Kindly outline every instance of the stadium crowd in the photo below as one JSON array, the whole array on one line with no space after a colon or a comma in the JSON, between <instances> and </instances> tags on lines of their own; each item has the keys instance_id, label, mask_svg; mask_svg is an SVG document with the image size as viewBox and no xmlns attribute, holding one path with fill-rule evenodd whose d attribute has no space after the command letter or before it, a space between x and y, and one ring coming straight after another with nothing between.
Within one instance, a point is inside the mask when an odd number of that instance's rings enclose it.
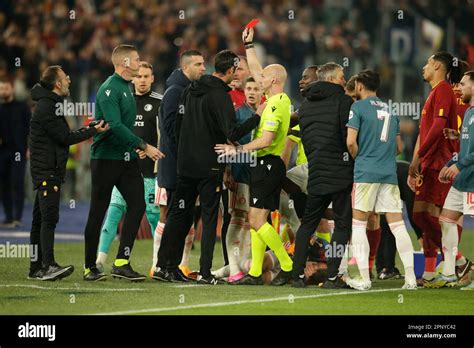
<instances>
[{"instance_id":1,"label":"stadium crowd","mask_svg":"<svg viewBox=\"0 0 474 348\"><path fill-rule=\"evenodd\" d=\"M472 49L464 33L456 40L459 57L443 51L428 55L419 80L427 82L431 90L422 108L419 135L413 139L414 151L404 175L395 157L406 149L400 133L409 131L379 94L390 81L371 53L379 34L362 19L371 16L376 24L379 6L369 1L356 2L359 10L349 16L344 5L329 5L315 0L311 11L302 1L275 7L271 1L255 6L250 2L220 2L159 4L139 2L131 7L112 1L97 3L42 2L37 9L20 0L15 6L2 8L0 23L5 29L2 44L6 57L0 77L2 99L0 139L3 178L14 178L12 161L24 163L18 170L24 176L26 159L30 158L35 198L31 244L40 246L40 258L30 264L29 279L56 280L70 276L75 266L59 266L54 257L54 231L58 219L60 194L65 178L68 147L93 137L90 156L92 190L90 210L85 233L86 255L83 280L96 281L107 279L103 265L122 214L124 218L119 249L110 275L138 282L147 277L131 268L131 251L145 211L154 238L151 278L160 281L215 285L223 281L239 285L292 285L299 288L315 283L326 289L347 288L369 290L375 277L381 280L402 277L394 265L395 249L404 265L404 289L452 287L460 285L473 290L469 280L472 264L458 249L462 231L461 215L472 213L472 151L470 144L474 81ZM73 93L73 100L95 100L95 122L74 132L57 106ZM412 204L411 216L425 255L424 274L416 280L414 265L414 249L403 220L400 192L405 186L417 194L402 196ZM211 272L219 206L222 199L222 215L231 214L222 231L226 266ZM197 221L202 221L200 270L192 273L187 264ZM28 130L9 136L17 112L30 124L28 150L25 144ZM261 10L258 38L251 26L242 31L241 16L256 17ZM347 272L348 256L351 252L359 269L361 279L352 279ZM36 107L31 117L21 95L30 88ZM460 22L459 30L467 30L463 11L452 13ZM154 82L165 83L163 96L151 90ZM426 9L421 0L409 9L423 13ZM21 216L7 217L6 225L21 223ZM436 270L438 250L443 256L444 268ZM354 56L359 64L333 63ZM32 19L34 9L51 15ZM296 111L292 99L303 101ZM76 76L79 88L74 91L72 81ZM384 228L384 247L378 250ZM314 25L322 18L330 24ZM111 208L119 208L113 220ZM107 210L107 222L101 226Z\"/></svg>"}]
</instances>

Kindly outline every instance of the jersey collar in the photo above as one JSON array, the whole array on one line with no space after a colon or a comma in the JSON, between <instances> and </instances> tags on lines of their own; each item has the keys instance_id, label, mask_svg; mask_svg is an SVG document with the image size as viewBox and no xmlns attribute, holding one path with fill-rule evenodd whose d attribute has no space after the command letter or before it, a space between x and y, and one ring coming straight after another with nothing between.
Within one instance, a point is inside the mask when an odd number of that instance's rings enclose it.
<instances>
[{"instance_id":1,"label":"jersey collar","mask_svg":"<svg viewBox=\"0 0 474 348\"><path fill-rule=\"evenodd\" d=\"M131 81L126 80L118 74L115 72L114 71L113 77L124 83L129 84Z\"/></svg>"},{"instance_id":2,"label":"jersey collar","mask_svg":"<svg viewBox=\"0 0 474 348\"><path fill-rule=\"evenodd\" d=\"M151 94L153 90L150 87L150 90L146 93L142 95L140 95L136 94L135 89L133 93L134 97L138 98L147 97Z\"/></svg>"}]
</instances>

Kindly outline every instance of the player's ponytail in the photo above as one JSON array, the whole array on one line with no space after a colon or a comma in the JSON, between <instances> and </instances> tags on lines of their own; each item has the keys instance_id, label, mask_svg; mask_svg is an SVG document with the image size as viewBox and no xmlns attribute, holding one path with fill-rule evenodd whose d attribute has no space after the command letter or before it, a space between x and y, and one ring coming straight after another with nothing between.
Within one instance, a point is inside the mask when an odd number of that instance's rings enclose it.
<instances>
[{"instance_id":1,"label":"player's ponytail","mask_svg":"<svg viewBox=\"0 0 474 348\"><path fill-rule=\"evenodd\" d=\"M467 69L467 64L464 62L453 56L449 53L445 51L441 51L434 54L433 59L438 61L442 63L445 68L446 72L446 78L450 84L455 84L459 83L464 73Z\"/></svg>"}]
</instances>

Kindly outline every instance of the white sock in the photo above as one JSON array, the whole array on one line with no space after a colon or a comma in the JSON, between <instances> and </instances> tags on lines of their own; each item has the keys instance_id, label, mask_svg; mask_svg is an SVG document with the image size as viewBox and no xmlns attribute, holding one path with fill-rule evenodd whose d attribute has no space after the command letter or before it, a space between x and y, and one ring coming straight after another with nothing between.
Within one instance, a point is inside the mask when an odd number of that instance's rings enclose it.
<instances>
[{"instance_id":1,"label":"white sock","mask_svg":"<svg viewBox=\"0 0 474 348\"><path fill-rule=\"evenodd\" d=\"M348 272L348 267L349 249L349 243L346 247L344 255L341 260L338 273L341 274L347 274Z\"/></svg>"},{"instance_id":2,"label":"white sock","mask_svg":"<svg viewBox=\"0 0 474 348\"><path fill-rule=\"evenodd\" d=\"M390 229L396 240L396 246L405 270L405 277L406 281L415 281L416 277L414 271L414 251L412 243L405 226L403 220L389 224Z\"/></svg>"},{"instance_id":3,"label":"white sock","mask_svg":"<svg viewBox=\"0 0 474 348\"><path fill-rule=\"evenodd\" d=\"M108 254L103 252L98 252L97 261L96 259L96 264L98 264L105 265Z\"/></svg>"},{"instance_id":4,"label":"white sock","mask_svg":"<svg viewBox=\"0 0 474 348\"><path fill-rule=\"evenodd\" d=\"M182 259L180 265L181 266L188 266L189 264L189 258L193 243L194 239L195 233L194 227L192 226L189 231L188 234L185 239L185 243L183 251Z\"/></svg>"},{"instance_id":5,"label":"white sock","mask_svg":"<svg viewBox=\"0 0 474 348\"><path fill-rule=\"evenodd\" d=\"M440 221L442 233L442 244L444 256L444 261L443 270L442 274L446 276L450 276L455 274L455 265L457 252L458 242L458 234L457 227L456 223L444 221Z\"/></svg>"},{"instance_id":6,"label":"white sock","mask_svg":"<svg viewBox=\"0 0 474 348\"><path fill-rule=\"evenodd\" d=\"M285 220L289 225L292 231L296 234L301 224L301 222L296 213L296 211L294 207L294 202L289 203L291 202L290 201L289 195L282 191L280 195L280 211L285 218Z\"/></svg>"},{"instance_id":7,"label":"white sock","mask_svg":"<svg viewBox=\"0 0 474 348\"><path fill-rule=\"evenodd\" d=\"M243 273L247 274L249 271L251 267L251 259L246 259L248 260L241 260L240 263L240 268Z\"/></svg>"},{"instance_id":8,"label":"white sock","mask_svg":"<svg viewBox=\"0 0 474 348\"><path fill-rule=\"evenodd\" d=\"M356 259L360 274L363 281L370 281L369 270L369 257L370 247L367 236L366 229L367 225L367 221L362 221L354 219L352 221L352 242L351 240L353 254Z\"/></svg>"},{"instance_id":9,"label":"white sock","mask_svg":"<svg viewBox=\"0 0 474 348\"><path fill-rule=\"evenodd\" d=\"M239 236L240 242L240 260L246 260L250 258L251 258L251 241L250 224L247 222L245 222L244 227L241 231L240 238Z\"/></svg>"},{"instance_id":10,"label":"white sock","mask_svg":"<svg viewBox=\"0 0 474 348\"><path fill-rule=\"evenodd\" d=\"M245 218L241 216L237 216L233 214L230 221L227 232L225 242L226 244L230 271L230 275L235 275L241 270L238 263L240 258L240 247L241 241L240 239L241 231L244 227L245 222Z\"/></svg>"},{"instance_id":11,"label":"white sock","mask_svg":"<svg viewBox=\"0 0 474 348\"><path fill-rule=\"evenodd\" d=\"M226 265L215 271L211 272L213 276L220 279L224 278L229 277L230 273L229 269L230 271L229 265Z\"/></svg>"},{"instance_id":12,"label":"white sock","mask_svg":"<svg viewBox=\"0 0 474 348\"><path fill-rule=\"evenodd\" d=\"M463 256L460 257L460 258L456 260L455 265L458 266L462 266L467 262L465 257Z\"/></svg>"},{"instance_id":13,"label":"white sock","mask_svg":"<svg viewBox=\"0 0 474 348\"><path fill-rule=\"evenodd\" d=\"M155 267L157 263L158 259L158 252L160 247L162 235L165 227L165 223L159 222L158 223L156 229L155 228L153 247L153 262L152 267Z\"/></svg>"}]
</instances>

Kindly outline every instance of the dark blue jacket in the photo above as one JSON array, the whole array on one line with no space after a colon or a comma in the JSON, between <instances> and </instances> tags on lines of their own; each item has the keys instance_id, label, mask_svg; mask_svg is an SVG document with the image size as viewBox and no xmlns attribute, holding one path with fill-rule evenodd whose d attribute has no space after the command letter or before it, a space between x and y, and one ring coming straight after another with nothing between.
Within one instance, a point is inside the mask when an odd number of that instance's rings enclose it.
<instances>
[{"instance_id":1,"label":"dark blue jacket","mask_svg":"<svg viewBox=\"0 0 474 348\"><path fill-rule=\"evenodd\" d=\"M170 190L175 190L176 186L177 168L177 146L175 134L175 128L176 116L181 97L184 90L191 82L180 69L175 69L166 81L166 89L161 104L158 115L160 132L160 140L159 144L160 150L164 153L166 157L160 159L158 166L157 182L160 187Z\"/></svg>"},{"instance_id":2,"label":"dark blue jacket","mask_svg":"<svg viewBox=\"0 0 474 348\"><path fill-rule=\"evenodd\" d=\"M27 140L29 133L29 127L31 115L29 106L24 102L17 101L13 101L8 103L0 103L0 151L10 152L13 153L18 152L22 155L26 154L27 144Z\"/></svg>"}]
</instances>

